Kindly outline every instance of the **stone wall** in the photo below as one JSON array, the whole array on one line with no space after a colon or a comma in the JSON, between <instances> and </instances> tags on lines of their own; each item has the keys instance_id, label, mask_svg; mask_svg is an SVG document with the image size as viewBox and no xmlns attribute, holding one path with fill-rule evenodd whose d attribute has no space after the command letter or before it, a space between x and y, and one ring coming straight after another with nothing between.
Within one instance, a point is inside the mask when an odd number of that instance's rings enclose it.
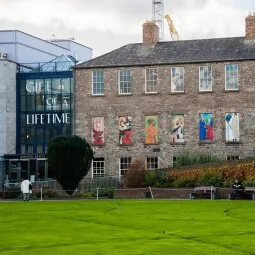
<instances>
[{"instance_id":1,"label":"stone wall","mask_svg":"<svg viewBox=\"0 0 255 255\"><path fill-rule=\"evenodd\" d=\"M75 69L76 82L75 133L80 136L85 137L91 144L92 122L92 117L105 117L105 146L93 146L95 157L105 157L105 175L119 175L119 157L132 157L132 159L146 159L146 157L159 157L159 167L169 167L172 163L172 157L185 150L213 155L222 159L228 155L244 157L255 156L255 102L254 98L255 92L255 78L254 74L255 66L255 61L243 61L238 63L239 77L239 91L225 91L225 65L230 63L211 63L213 76L213 92L199 92L199 67L208 63L182 65L185 69L184 79L185 93L170 93L170 80L171 68L179 65L167 65L155 66L158 71L158 94L145 94L145 67L130 67L132 74L132 95L118 95L118 68L104 68L105 96L92 96L91 69ZM225 116L226 112L238 112L240 116L240 143L226 143L225 136ZM171 144L169 135L171 114L184 114L185 124L185 144ZM151 145L146 145L144 141L144 117L149 115L157 115L159 119L159 144ZM213 113L213 128L214 138L212 143L200 143L198 125L200 113ZM118 116L132 116L132 146L119 146L118 141Z\"/></svg>"},{"instance_id":2,"label":"stone wall","mask_svg":"<svg viewBox=\"0 0 255 255\"><path fill-rule=\"evenodd\" d=\"M253 14L248 15L245 19L246 25L246 39L251 40L255 40L255 15Z\"/></svg>"}]
</instances>

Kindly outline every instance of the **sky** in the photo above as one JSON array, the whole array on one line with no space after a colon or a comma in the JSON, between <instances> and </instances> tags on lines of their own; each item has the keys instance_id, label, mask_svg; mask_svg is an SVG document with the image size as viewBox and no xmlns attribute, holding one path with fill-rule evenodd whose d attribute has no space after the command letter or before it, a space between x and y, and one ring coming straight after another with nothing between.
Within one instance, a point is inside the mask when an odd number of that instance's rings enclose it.
<instances>
[{"instance_id":1,"label":"sky","mask_svg":"<svg viewBox=\"0 0 255 255\"><path fill-rule=\"evenodd\" d=\"M43 39L66 39L73 38L77 42L85 45L93 49L93 57L96 57L123 46L130 43L138 43L142 42L142 24L147 21L152 19L152 0L0 0L0 30L19 30ZM169 14L174 22L174 25L182 40L211 38L245 36L245 18L249 13L255 11L255 0L162 0L164 3L164 14ZM166 20L165 19L164 28L164 41L172 41Z\"/></svg>"}]
</instances>

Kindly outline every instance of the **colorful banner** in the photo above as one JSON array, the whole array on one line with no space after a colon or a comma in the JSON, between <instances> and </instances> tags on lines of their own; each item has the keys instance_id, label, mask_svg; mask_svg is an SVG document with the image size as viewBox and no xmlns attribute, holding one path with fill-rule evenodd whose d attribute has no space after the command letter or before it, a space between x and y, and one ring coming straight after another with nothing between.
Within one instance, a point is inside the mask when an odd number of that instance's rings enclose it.
<instances>
[{"instance_id":1,"label":"colorful banner","mask_svg":"<svg viewBox=\"0 0 255 255\"><path fill-rule=\"evenodd\" d=\"M124 117L119 117L118 123L119 129L119 144L128 145L130 145L132 142L132 137L131 120L131 116L126 116Z\"/></svg>"},{"instance_id":2,"label":"colorful banner","mask_svg":"<svg viewBox=\"0 0 255 255\"><path fill-rule=\"evenodd\" d=\"M158 117L156 116L145 116L145 144L157 144L158 142Z\"/></svg>"},{"instance_id":3,"label":"colorful banner","mask_svg":"<svg viewBox=\"0 0 255 255\"><path fill-rule=\"evenodd\" d=\"M199 127L199 135L200 141L212 141L213 139L213 117L211 113L202 113L200 114Z\"/></svg>"},{"instance_id":4,"label":"colorful banner","mask_svg":"<svg viewBox=\"0 0 255 255\"><path fill-rule=\"evenodd\" d=\"M93 125L92 132L92 144L95 145L103 145L104 143L104 117L96 117L92 118L92 127Z\"/></svg>"},{"instance_id":5,"label":"colorful banner","mask_svg":"<svg viewBox=\"0 0 255 255\"><path fill-rule=\"evenodd\" d=\"M226 131L226 141L229 142L238 142L239 140L239 113L226 113L225 117Z\"/></svg>"},{"instance_id":6,"label":"colorful banner","mask_svg":"<svg viewBox=\"0 0 255 255\"><path fill-rule=\"evenodd\" d=\"M184 115L182 114L174 114L172 115L171 116L171 135L170 133L171 138L171 142L174 143L180 143L184 142Z\"/></svg>"}]
</instances>

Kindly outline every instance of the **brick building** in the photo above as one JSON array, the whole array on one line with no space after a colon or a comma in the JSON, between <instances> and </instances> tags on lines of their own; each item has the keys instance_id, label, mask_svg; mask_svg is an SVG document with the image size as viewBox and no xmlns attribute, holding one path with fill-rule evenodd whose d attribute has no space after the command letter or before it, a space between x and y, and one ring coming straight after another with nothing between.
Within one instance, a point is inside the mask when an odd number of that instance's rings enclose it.
<instances>
[{"instance_id":1,"label":"brick building","mask_svg":"<svg viewBox=\"0 0 255 255\"><path fill-rule=\"evenodd\" d=\"M86 138L88 142L92 144L95 154L90 176L95 177L112 175L121 176L134 159L143 159L148 169L153 169L171 166L178 157L179 153L186 151L216 156L222 159L254 157L255 150L255 15L249 15L246 19L246 33L245 37L159 42L158 37L158 27L152 22L146 22L143 26L143 43L129 44L106 54L76 66L75 71L76 88L75 95L75 129L76 134Z\"/></svg>"}]
</instances>

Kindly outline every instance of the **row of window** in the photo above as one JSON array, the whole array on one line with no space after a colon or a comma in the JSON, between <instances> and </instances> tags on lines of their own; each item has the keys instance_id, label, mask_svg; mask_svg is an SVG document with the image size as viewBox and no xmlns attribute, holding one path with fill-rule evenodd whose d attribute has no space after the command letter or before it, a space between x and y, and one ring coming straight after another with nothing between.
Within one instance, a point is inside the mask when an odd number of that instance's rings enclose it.
<instances>
[{"instance_id":1,"label":"row of window","mask_svg":"<svg viewBox=\"0 0 255 255\"><path fill-rule=\"evenodd\" d=\"M104 177L105 175L105 162L104 158L95 158L93 159L92 168L92 177ZM125 173L130 167L132 162L132 158L130 157L122 157L120 158L119 159L119 176L123 177ZM157 157L147 157L146 160L146 169L149 170L154 170L159 169L159 158ZM239 160L240 158L239 156L235 155L228 155L227 157L226 155L226 160ZM173 164L178 161L178 157L176 156L172 156L172 160Z\"/></svg>"},{"instance_id":2,"label":"row of window","mask_svg":"<svg viewBox=\"0 0 255 255\"><path fill-rule=\"evenodd\" d=\"M212 91L213 81L212 66L208 65L199 67L199 91L203 92ZM127 95L131 94L132 88L132 74L131 70L127 69L118 70L118 90L119 94ZM225 90L239 90L238 77L238 64L229 64L225 66ZM171 67L171 92L184 92L184 67ZM145 68L145 93L158 93L158 68ZM104 71L100 70L92 71L92 95L104 95L105 90L104 79Z\"/></svg>"},{"instance_id":3,"label":"row of window","mask_svg":"<svg viewBox=\"0 0 255 255\"><path fill-rule=\"evenodd\" d=\"M163 122L169 124L167 128L168 129L167 134L169 138L169 142L174 143L185 143L185 121L184 114L173 114L166 120ZM197 124L198 128L199 140L202 142L207 141L212 142L214 139L214 133L213 124L214 122L212 113L200 113L198 122ZM119 116L118 119L118 143L121 145L132 145L133 136L132 117L130 116ZM229 112L225 114L225 136L226 142L239 142L239 113L234 112L234 113ZM159 117L155 115L156 116L145 116L144 123L145 144L155 144L159 143ZM92 117L92 145L105 145L105 124L104 117Z\"/></svg>"}]
</instances>

